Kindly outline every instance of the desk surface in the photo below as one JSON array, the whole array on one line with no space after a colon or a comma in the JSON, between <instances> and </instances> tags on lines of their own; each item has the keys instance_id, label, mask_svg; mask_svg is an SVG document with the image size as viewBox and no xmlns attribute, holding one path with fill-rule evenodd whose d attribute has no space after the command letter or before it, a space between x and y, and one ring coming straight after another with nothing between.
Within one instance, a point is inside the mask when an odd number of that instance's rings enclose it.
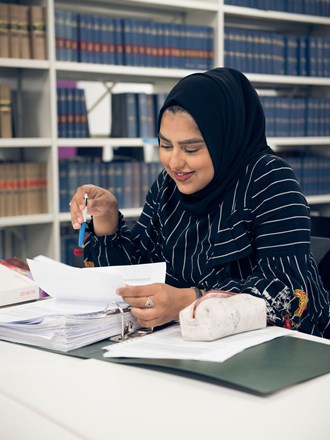
<instances>
[{"instance_id":1,"label":"desk surface","mask_svg":"<svg viewBox=\"0 0 330 440\"><path fill-rule=\"evenodd\" d=\"M286 389L268 397L260 397L225 387L161 372L94 360L85 360L0 341L1 360L0 365L0 438L4 440L37 440L41 439L72 440L80 439L103 440L109 438L117 440L183 440L220 439L269 440L295 438L302 440L330 440L329 400L330 392L330 374L312 380Z\"/></svg>"}]
</instances>

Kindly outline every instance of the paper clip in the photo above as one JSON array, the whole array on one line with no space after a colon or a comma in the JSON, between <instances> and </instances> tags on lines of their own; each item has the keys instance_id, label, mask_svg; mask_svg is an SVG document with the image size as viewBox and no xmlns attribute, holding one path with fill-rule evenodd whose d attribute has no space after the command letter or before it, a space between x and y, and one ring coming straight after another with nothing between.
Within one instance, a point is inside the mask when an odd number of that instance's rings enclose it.
<instances>
[{"instance_id":1,"label":"paper clip","mask_svg":"<svg viewBox=\"0 0 330 440\"><path fill-rule=\"evenodd\" d=\"M125 313L130 312L130 307L122 308L116 301L112 301L109 303L107 303L103 313L107 315L107 314L120 313L121 319L121 333L109 338L113 342L123 342L129 339L138 337L146 335L153 332L153 327L145 328L139 328L134 330L134 323L130 320L125 324ZM109 304L115 304L117 307L117 309L109 309Z\"/></svg>"}]
</instances>

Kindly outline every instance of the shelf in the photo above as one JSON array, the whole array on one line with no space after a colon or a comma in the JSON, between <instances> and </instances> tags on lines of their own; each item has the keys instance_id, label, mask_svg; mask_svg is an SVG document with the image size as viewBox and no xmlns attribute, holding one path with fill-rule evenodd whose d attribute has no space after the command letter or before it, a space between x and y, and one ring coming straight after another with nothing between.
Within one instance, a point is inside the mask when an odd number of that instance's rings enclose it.
<instances>
[{"instance_id":1,"label":"shelf","mask_svg":"<svg viewBox=\"0 0 330 440\"><path fill-rule=\"evenodd\" d=\"M76 80L109 81L122 82L153 83L157 80L164 80L168 81L181 79L183 77L196 72L190 70L169 68L169 69L153 67L129 66L108 65L88 63L79 63L59 61L55 63L57 72L57 79ZM330 86L330 77L311 77L263 74L244 73L255 85L279 85L290 86L294 85L309 86Z\"/></svg>"},{"instance_id":2,"label":"shelf","mask_svg":"<svg viewBox=\"0 0 330 440\"><path fill-rule=\"evenodd\" d=\"M132 7L140 8L143 7L156 10L158 9L167 10L178 10L183 12L191 10L196 10L217 12L219 8L218 4L218 0L159 0L156 2L153 0L99 0L93 2L92 8L96 8L101 7L105 8L110 2L112 6L119 6L123 8ZM88 0L80 0L76 1L74 0L69 3L82 5L87 4L91 7L91 2ZM66 5L68 3L64 1L56 1L56 6Z\"/></svg>"},{"instance_id":3,"label":"shelf","mask_svg":"<svg viewBox=\"0 0 330 440\"><path fill-rule=\"evenodd\" d=\"M24 59L4 58L0 58L0 68L6 68L13 69L11 68L29 69L44 70L48 70L50 67L50 62L47 60L40 60Z\"/></svg>"},{"instance_id":4,"label":"shelf","mask_svg":"<svg viewBox=\"0 0 330 440\"><path fill-rule=\"evenodd\" d=\"M323 86L330 87L330 77L315 77L297 76L279 75L261 74L249 73L245 73L245 74L255 86L260 86L265 85L267 86L276 85L293 86L291 85L308 86Z\"/></svg>"},{"instance_id":5,"label":"shelf","mask_svg":"<svg viewBox=\"0 0 330 440\"><path fill-rule=\"evenodd\" d=\"M308 196L306 196L307 200L310 205L326 204L330 203L330 194L326 195Z\"/></svg>"},{"instance_id":6,"label":"shelf","mask_svg":"<svg viewBox=\"0 0 330 440\"><path fill-rule=\"evenodd\" d=\"M167 80L165 81L177 80L196 71L192 71L183 69L169 69L153 67L128 66L108 65L88 63L81 63L58 61L55 64L57 75L57 79L76 80L108 81L123 82L152 83L156 80Z\"/></svg>"},{"instance_id":7,"label":"shelf","mask_svg":"<svg viewBox=\"0 0 330 440\"><path fill-rule=\"evenodd\" d=\"M136 138L58 138L57 143L59 147L107 147L142 147L147 144L157 144L157 139L155 138L148 139Z\"/></svg>"},{"instance_id":8,"label":"shelf","mask_svg":"<svg viewBox=\"0 0 330 440\"><path fill-rule=\"evenodd\" d=\"M34 215L15 216L1 217L0 220L0 227L22 226L31 225L43 224L52 223L54 219L54 216L50 214L38 214Z\"/></svg>"},{"instance_id":9,"label":"shelf","mask_svg":"<svg viewBox=\"0 0 330 440\"><path fill-rule=\"evenodd\" d=\"M263 10L251 8L235 6L228 5L224 5L222 9L225 15L230 16L235 16L239 18L249 18L272 21L289 22L293 22L319 25L330 26L330 17L325 17L310 15L293 13L281 11Z\"/></svg>"},{"instance_id":10,"label":"shelf","mask_svg":"<svg viewBox=\"0 0 330 440\"><path fill-rule=\"evenodd\" d=\"M49 147L49 149L52 145L52 141L51 138L0 138L0 148L29 148L34 147Z\"/></svg>"},{"instance_id":11,"label":"shelf","mask_svg":"<svg viewBox=\"0 0 330 440\"><path fill-rule=\"evenodd\" d=\"M303 146L330 146L330 137L267 137L268 144L275 147L286 146L300 147Z\"/></svg>"}]
</instances>

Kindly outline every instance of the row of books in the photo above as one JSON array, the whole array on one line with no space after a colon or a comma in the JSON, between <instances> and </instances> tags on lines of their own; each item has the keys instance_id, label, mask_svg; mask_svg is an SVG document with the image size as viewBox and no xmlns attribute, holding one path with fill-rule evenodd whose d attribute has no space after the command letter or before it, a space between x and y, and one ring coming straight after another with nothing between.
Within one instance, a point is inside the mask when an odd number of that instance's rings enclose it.
<instances>
[{"instance_id":1,"label":"row of books","mask_svg":"<svg viewBox=\"0 0 330 440\"><path fill-rule=\"evenodd\" d=\"M313 195L317 195L330 194L330 156L319 155L309 154L311 155L293 154L285 154L284 158L292 167L294 170L303 192L306 196Z\"/></svg>"},{"instance_id":2,"label":"row of books","mask_svg":"<svg viewBox=\"0 0 330 440\"><path fill-rule=\"evenodd\" d=\"M47 193L47 164L43 162L2 162L0 165L0 217L38 214L44 213L48 212Z\"/></svg>"},{"instance_id":3,"label":"row of books","mask_svg":"<svg viewBox=\"0 0 330 440\"><path fill-rule=\"evenodd\" d=\"M78 62L121 65L178 68L198 70L205 70L213 66L213 28L208 26L158 22L147 20L128 18L108 17L79 13L56 9L55 14L56 56L57 60Z\"/></svg>"},{"instance_id":4,"label":"row of books","mask_svg":"<svg viewBox=\"0 0 330 440\"><path fill-rule=\"evenodd\" d=\"M330 2L327 0L225 0L224 3L228 5L234 5L243 7L247 7L266 10L280 11L303 14L323 16L330 16Z\"/></svg>"},{"instance_id":5,"label":"row of books","mask_svg":"<svg viewBox=\"0 0 330 440\"><path fill-rule=\"evenodd\" d=\"M261 94L260 99L265 113L266 123L266 132L267 136L278 137L297 136L295 137L312 136L330 136L330 98L309 98L299 97L293 98L273 96L262 96Z\"/></svg>"},{"instance_id":6,"label":"row of books","mask_svg":"<svg viewBox=\"0 0 330 440\"><path fill-rule=\"evenodd\" d=\"M0 84L0 138L10 138L13 136L12 123L12 105L11 92L8 84Z\"/></svg>"},{"instance_id":7,"label":"row of books","mask_svg":"<svg viewBox=\"0 0 330 440\"><path fill-rule=\"evenodd\" d=\"M120 208L128 208L141 207L144 203L145 197L150 187L162 169L161 162L152 162L148 163L140 161L121 161L105 162L97 158L70 158L59 160L60 208L60 212L67 212L69 203L77 187L87 183L91 183L109 189L116 196Z\"/></svg>"},{"instance_id":8,"label":"row of books","mask_svg":"<svg viewBox=\"0 0 330 440\"><path fill-rule=\"evenodd\" d=\"M46 27L45 8L41 6L31 5L32 6L6 3L0 3L0 57L7 58L40 59L47 59L46 38Z\"/></svg>"},{"instance_id":9,"label":"row of books","mask_svg":"<svg viewBox=\"0 0 330 440\"><path fill-rule=\"evenodd\" d=\"M84 89L74 88L57 88L57 110L58 132L58 137L73 138L82 138L89 137L89 130L85 94Z\"/></svg>"},{"instance_id":10,"label":"row of books","mask_svg":"<svg viewBox=\"0 0 330 440\"><path fill-rule=\"evenodd\" d=\"M111 129L111 137L133 137L152 138L157 136L157 123L159 111L165 101L166 93L151 94L141 93L120 93L116 94L112 94L111 101L111 112L112 116Z\"/></svg>"},{"instance_id":11,"label":"row of books","mask_svg":"<svg viewBox=\"0 0 330 440\"><path fill-rule=\"evenodd\" d=\"M330 38L313 36L302 37L279 34L280 33L256 31L230 27L225 27L224 51L225 49L224 58L225 65L246 72L285 75L313 76L330 76Z\"/></svg>"}]
</instances>

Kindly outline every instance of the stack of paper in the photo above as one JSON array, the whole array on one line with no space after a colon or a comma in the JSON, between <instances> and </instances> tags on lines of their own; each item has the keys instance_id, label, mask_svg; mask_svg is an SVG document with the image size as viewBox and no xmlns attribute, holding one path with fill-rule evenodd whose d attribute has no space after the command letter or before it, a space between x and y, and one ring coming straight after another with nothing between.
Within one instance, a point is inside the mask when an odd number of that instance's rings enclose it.
<instances>
[{"instance_id":1,"label":"stack of paper","mask_svg":"<svg viewBox=\"0 0 330 440\"><path fill-rule=\"evenodd\" d=\"M50 298L31 303L0 309L0 339L66 352L121 333L122 329L122 322L125 326L130 322L133 329L138 327L127 306L115 292L117 288L126 284L142 285L157 282L165 282L165 263L161 263L131 266L118 266L99 268L76 268L55 262L51 260L46 261L28 260L29 266L33 277L38 286L49 294ZM125 313L119 312L121 308Z\"/></svg>"}]
</instances>

